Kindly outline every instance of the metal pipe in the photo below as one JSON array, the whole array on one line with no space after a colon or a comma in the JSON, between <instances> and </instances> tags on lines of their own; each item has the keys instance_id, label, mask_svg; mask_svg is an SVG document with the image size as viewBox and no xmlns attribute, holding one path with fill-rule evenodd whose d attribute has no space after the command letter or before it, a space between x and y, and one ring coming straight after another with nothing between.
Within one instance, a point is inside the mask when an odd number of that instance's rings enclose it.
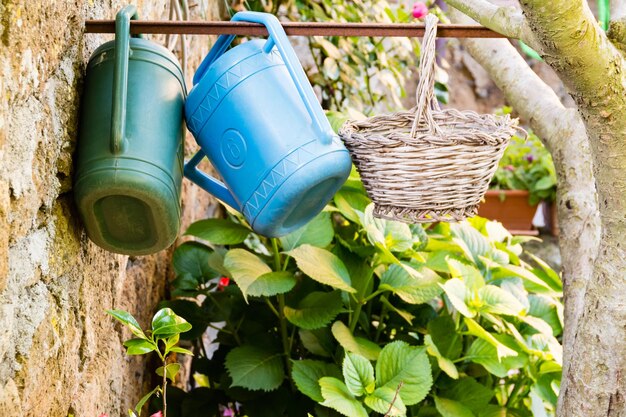
<instances>
[{"instance_id":1,"label":"metal pipe","mask_svg":"<svg viewBox=\"0 0 626 417\"><path fill-rule=\"evenodd\" d=\"M361 36L384 37L422 37L424 33L424 24L343 23L329 22L281 22L287 34L291 36ZM207 35L225 34L259 36L267 36L267 30L261 25L253 23L220 21L131 21L131 34L174 34ZM480 25L439 24L437 36L441 38L504 38L505 36ZM115 33L114 20L86 20L85 25L85 33Z\"/></svg>"}]
</instances>

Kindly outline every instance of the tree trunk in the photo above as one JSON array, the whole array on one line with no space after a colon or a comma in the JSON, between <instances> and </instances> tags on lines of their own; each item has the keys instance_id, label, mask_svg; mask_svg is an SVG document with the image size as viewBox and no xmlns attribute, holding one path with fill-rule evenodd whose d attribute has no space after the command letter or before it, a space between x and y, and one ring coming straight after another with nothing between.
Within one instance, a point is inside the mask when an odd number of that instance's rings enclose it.
<instances>
[{"instance_id":1,"label":"tree trunk","mask_svg":"<svg viewBox=\"0 0 626 417\"><path fill-rule=\"evenodd\" d=\"M623 247L623 239L626 234L626 141L626 77L623 57L600 29L586 2L579 0L522 0L521 5L538 42L542 45L545 61L555 69L576 101L590 140L599 205L601 228L601 240L593 278L588 284L582 314L579 320L569 367L564 369L560 408L560 416L626 416L626 370L626 258Z\"/></svg>"}]
</instances>

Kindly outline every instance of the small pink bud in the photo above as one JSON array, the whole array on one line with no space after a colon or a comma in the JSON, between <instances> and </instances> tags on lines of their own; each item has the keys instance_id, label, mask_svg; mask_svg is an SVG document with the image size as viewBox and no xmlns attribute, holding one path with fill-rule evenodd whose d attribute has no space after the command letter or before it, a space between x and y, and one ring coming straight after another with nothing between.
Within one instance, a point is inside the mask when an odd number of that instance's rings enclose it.
<instances>
[{"instance_id":1,"label":"small pink bud","mask_svg":"<svg viewBox=\"0 0 626 417\"><path fill-rule=\"evenodd\" d=\"M150 417L163 417L163 415L162 411L157 411L157 412L151 415Z\"/></svg>"},{"instance_id":2,"label":"small pink bud","mask_svg":"<svg viewBox=\"0 0 626 417\"><path fill-rule=\"evenodd\" d=\"M515 169L513 165L508 165L504 167L505 170L510 171L512 172Z\"/></svg>"},{"instance_id":3,"label":"small pink bud","mask_svg":"<svg viewBox=\"0 0 626 417\"><path fill-rule=\"evenodd\" d=\"M419 19L425 17L428 13L428 7L422 2L415 2L413 5L412 14L414 18Z\"/></svg>"},{"instance_id":4,"label":"small pink bud","mask_svg":"<svg viewBox=\"0 0 626 417\"><path fill-rule=\"evenodd\" d=\"M231 408L227 408L223 411L222 416L225 417L233 417L235 416L234 412Z\"/></svg>"}]
</instances>

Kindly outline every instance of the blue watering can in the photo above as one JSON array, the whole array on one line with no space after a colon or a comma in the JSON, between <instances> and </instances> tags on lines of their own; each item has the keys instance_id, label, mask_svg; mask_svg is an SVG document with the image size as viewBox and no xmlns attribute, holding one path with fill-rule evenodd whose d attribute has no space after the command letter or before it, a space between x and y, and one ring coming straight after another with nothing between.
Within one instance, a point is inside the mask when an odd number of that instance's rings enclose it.
<instances>
[{"instance_id":1,"label":"blue watering can","mask_svg":"<svg viewBox=\"0 0 626 417\"><path fill-rule=\"evenodd\" d=\"M241 211L256 232L271 237L282 236L304 225L320 212L349 176L351 160L346 149L334 133L278 20L273 15L255 12L239 12L231 20L264 24L270 36L267 40L252 40L227 50L235 36L222 35L199 67L193 79L194 85L185 104L185 114L187 125L202 149L185 165L184 173L186 177L227 204ZM206 155L225 182L220 181L199 170L197 166Z\"/></svg>"}]
</instances>

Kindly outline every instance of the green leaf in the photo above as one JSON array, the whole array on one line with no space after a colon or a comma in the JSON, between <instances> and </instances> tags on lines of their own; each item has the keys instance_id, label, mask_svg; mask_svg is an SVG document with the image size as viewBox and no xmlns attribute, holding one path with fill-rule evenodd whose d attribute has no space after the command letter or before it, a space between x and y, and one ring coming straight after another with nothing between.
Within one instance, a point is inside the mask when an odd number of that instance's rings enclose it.
<instances>
[{"instance_id":1,"label":"green leaf","mask_svg":"<svg viewBox=\"0 0 626 417\"><path fill-rule=\"evenodd\" d=\"M478 382L474 379L469 377L465 377L454 382L451 388L440 392L441 396L461 403L469 409L475 414L481 413L494 396L494 390L490 389Z\"/></svg>"},{"instance_id":2,"label":"green leaf","mask_svg":"<svg viewBox=\"0 0 626 417\"><path fill-rule=\"evenodd\" d=\"M299 329L298 332L301 341L304 347L310 352L316 355L324 357L331 357L334 352L336 346L329 328L325 327L317 330L309 330Z\"/></svg>"},{"instance_id":3,"label":"green leaf","mask_svg":"<svg viewBox=\"0 0 626 417\"><path fill-rule=\"evenodd\" d=\"M482 275L476 267L463 263L458 260L450 257L447 261L452 278L460 278L470 290L477 290L484 287L485 283Z\"/></svg>"},{"instance_id":4,"label":"green leaf","mask_svg":"<svg viewBox=\"0 0 626 417\"><path fill-rule=\"evenodd\" d=\"M233 222L227 219L206 219L195 222L189 226L185 234L197 237L211 243L218 245L232 245L242 243L247 237L250 234L251 230L244 226Z\"/></svg>"},{"instance_id":5,"label":"green leaf","mask_svg":"<svg viewBox=\"0 0 626 417\"><path fill-rule=\"evenodd\" d=\"M296 279L290 271L279 271L277 272L271 272L263 274L254 280L247 289L247 295L256 297L265 296L267 297L286 293L292 290L297 283Z\"/></svg>"},{"instance_id":6,"label":"green leaf","mask_svg":"<svg viewBox=\"0 0 626 417\"><path fill-rule=\"evenodd\" d=\"M431 335L424 335L424 344L428 353L432 356L436 358L440 369L444 371L447 375L454 379L459 379L459 374L457 369L453 362L449 359L444 357L439 351L437 347L432 340Z\"/></svg>"},{"instance_id":7,"label":"green leaf","mask_svg":"<svg viewBox=\"0 0 626 417\"><path fill-rule=\"evenodd\" d=\"M113 317L128 327L132 333L139 338L146 339L147 338L136 320L131 314L125 311L121 310L107 310L106 312Z\"/></svg>"},{"instance_id":8,"label":"green leaf","mask_svg":"<svg viewBox=\"0 0 626 417\"><path fill-rule=\"evenodd\" d=\"M157 307L162 308L167 307L172 309L175 314L183 318L192 326L191 330L184 333L180 334L180 338L187 340L192 340L200 337L206 331L207 325L211 322L213 318L205 308L199 307L195 299L186 298L188 299L178 299L161 301ZM219 293L211 292L212 296ZM221 291L219 294L223 294Z\"/></svg>"},{"instance_id":9,"label":"green leaf","mask_svg":"<svg viewBox=\"0 0 626 417\"><path fill-rule=\"evenodd\" d=\"M509 356L498 359L498 354L495 347L484 339L475 339L467 352L468 359L475 363L482 365L490 373L500 378L504 378L508 376L508 371L514 369L518 369L522 367L526 364L528 358L524 353L518 352L516 356Z\"/></svg>"},{"instance_id":10,"label":"green leaf","mask_svg":"<svg viewBox=\"0 0 626 417\"><path fill-rule=\"evenodd\" d=\"M303 244L309 244L318 247L323 248L329 245L332 241L334 235L334 231L329 212L321 212L312 220L304 226L285 236L280 238L280 240L282 247L285 251L289 251Z\"/></svg>"},{"instance_id":11,"label":"green leaf","mask_svg":"<svg viewBox=\"0 0 626 417\"><path fill-rule=\"evenodd\" d=\"M126 355L139 355L148 353L153 351L157 349L157 347L152 341L138 338L127 340L122 344L127 348Z\"/></svg>"},{"instance_id":12,"label":"green leaf","mask_svg":"<svg viewBox=\"0 0 626 417\"><path fill-rule=\"evenodd\" d=\"M332 333L335 338L344 349L349 352L358 354L370 360L376 360L379 356L381 349L376 343L360 337L354 337L348 327L340 321L336 321L331 328Z\"/></svg>"},{"instance_id":13,"label":"green leaf","mask_svg":"<svg viewBox=\"0 0 626 417\"><path fill-rule=\"evenodd\" d=\"M321 388L318 382L320 378L324 377L333 376L339 378L342 376L340 370L335 364L314 360L300 360L296 361L292 361L292 378L300 391L318 403L324 402L321 392Z\"/></svg>"},{"instance_id":14,"label":"green leaf","mask_svg":"<svg viewBox=\"0 0 626 417\"><path fill-rule=\"evenodd\" d=\"M469 291L464 282L457 278L453 278L445 282L445 284L440 284L448 298L457 311L466 317L473 317L476 315L476 311L472 309L466 304L465 300L469 298Z\"/></svg>"},{"instance_id":15,"label":"green leaf","mask_svg":"<svg viewBox=\"0 0 626 417\"><path fill-rule=\"evenodd\" d=\"M223 276L229 276L230 272L226 268L224 265L224 260L227 250L218 246L209 256L208 263L211 268L216 271Z\"/></svg>"},{"instance_id":16,"label":"green leaf","mask_svg":"<svg viewBox=\"0 0 626 417\"><path fill-rule=\"evenodd\" d=\"M553 289L558 292L562 292L563 288L562 280L558 273L553 270L548 264L536 256L532 254L528 253L529 256L540 266L544 273L543 280L547 284Z\"/></svg>"},{"instance_id":17,"label":"green leaf","mask_svg":"<svg viewBox=\"0 0 626 417\"><path fill-rule=\"evenodd\" d=\"M410 228L407 224L399 222L380 219L373 217L373 211L374 205L370 204L365 210L362 223L367 233L368 238L373 245L378 245L392 252L403 252L411 248L413 244L413 237Z\"/></svg>"},{"instance_id":18,"label":"green leaf","mask_svg":"<svg viewBox=\"0 0 626 417\"><path fill-rule=\"evenodd\" d=\"M151 328L153 336L159 336L159 338L167 338L177 334L189 331L193 327L185 319L175 314L173 310L169 308L162 308L153 316Z\"/></svg>"},{"instance_id":19,"label":"green leaf","mask_svg":"<svg viewBox=\"0 0 626 417\"><path fill-rule=\"evenodd\" d=\"M178 363L170 363L165 366L166 377L173 383L175 382L175 378L180 369L181 365ZM160 376L163 376L164 368L165 367L158 367L155 372Z\"/></svg>"},{"instance_id":20,"label":"green leaf","mask_svg":"<svg viewBox=\"0 0 626 417\"><path fill-rule=\"evenodd\" d=\"M171 282L172 290L172 296L175 297L194 297L199 294L198 289L199 291L200 281L192 276L190 273L185 273L182 275L180 275Z\"/></svg>"},{"instance_id":21,"label":"green leaf","mask_svg":"<svg viewBox=\"0 0 626 417\"><path fill-rule=\"evenodd\" d=\"M522 267L511 265L501 265L492 271L492 278L496 279L510 277L518 277L523 279L527 288L533 292L552 294L556 292L547 284L532 272Z\"/></svg>"},{"instance_id":22,"label":"green leaf","mask_svg":"<svg viewBox=\"0 0 626 417\"><path fill-rule=\"evenodd\" d=\"M281 384L284 378L284 372L281 353L267 351L256 346L244 345L233 349L227 354L225 364L227 370L232 379L231 387L242 387L251 390L256 390L271 391L277 389Z\"/></svg>"},{"instance_id":23,"label":"green leaf","mask_svg":"<svg viewBox=\"0 0 626 417\"><path fill-rule=\"evenodd\" d=\"M299 268L307 275L313 279L319 282L344 291L352 293L357 291L351 287L350 277L346 268L342 261L336 256L327 250L304 244L286 253L295 259Z\"/></svg>"},{"instance_id":24,"label":"green leaf","mask_svg":"<svg viewBox=\"0 0 626 417\"><path fill-rule=\"evenodd\" d=\"M496 349L497 355L497 359L507 356L515 356L519 353L514 350L501 343L495 336L488 332L476 322L469 318L465 318L464 320L468 328L468 333L477 337L492 345Z\"/></svg>"},{"instance_id":25,"label":"green leaf","mask_svg":"<svg viewBox=\"0 0 626 417\"><path fill-rule=\"evenodd\" d=\"M528 313L530 315L540 318L551 326L553 332L552 334L556 336L560 335L563 329L563 324L560 319L558 312L558 302L547 296L533 294L528 297L530 307Z\"/></svg>"},{"instance_id":26,"label":"green leaf","mask_svg":"<svg viewBox=\"0 0 626 417\"><path fill-rule=\"evenodd\" d=\"M481 307L481 311L485 311L490 313L497 314L517 316L525 310L525 308L515 296L499 287L492 285L487 285L478 290L478 297L485 304Z\"/></svg>"},{"instance_id":27,"label":"green leaf","mask_svg":"<svg viewBox=\"0 0 626 417\"><path fill-rule=\"evenodd\" d=\"M362 356L348 352L346 352L343 363L343 374L346 385L350 392L357 397L367 394L371 394L375 390L374 369L370 361Z\"/></svg>"},{"instance_id":28,"label":"green leaf","mask_svg":"<svg viewBox=\"0 0 626 417\"><path fill-rule=\"evenodd\" d=\"M460 254L454 251L441 248L434 248L433 251L426 253L426 257L427 257L425 265L426 267L438 272L446 273L450 273L450 269L448 263L448 259L456 259ZM439 240L435 239L430 239L428 242L431 247L436 241L438 245L439 244L443 244L443 242ZM453 246L447 249L457 248L457 245L452 245L448 244L448 246Z\"/></svg>"},{"instance_id":29,"label":"green leaf","mask_svg":"<svg viewBox=\"0 0 626 417\"><path fill-rule=\"evenodd\" d=\"M343 308L342 296L340 291L333 291L331 292L312 292L300 301L297 308L292 308L287 305L284 309L284 315L291 323L301 328L310 330L320 328L325 326L332 321Z\"/></svg>"},{"instance_id":30,"label":"green leaf","mask_svg":"<svg viewBox=\"0 0 626 417\"><path fill-rule=\"evenodd\" d=\"M175 249L172 259L172 263L175 271L178 276L189 274L198 281L205 282L209 279L220 275L209 266L209 257L212 252L210 248L198 242L185 242Z\"/></svg>"},{"instance_id":31,"label":"green leaf","mask_svg":"<svg viewBox=\"0 0 626 417\"><path fill-rule=\"evenodd\" d=\"M400 396L396 394L396 390L386 387L379 387L372 394L365 397L364 401L367 406L378 413L388 416L405 416L407 410Z\"/></svg>"},{"instance_id":32,"label":"green leaf","mask_svg":"<svg viewBox=\"0 0 626 417\"><path fill-rule=\"evenodd\" d=\"M324 377L319 380L319 384L321 388L321 393L324 400L321 404L327 407L331 408L348 417L368 417L368 414L363 406L350 392L344 383L338 379L331 377Z\"/></svg>"},{"instance_id":33,"label":"green leaf","mask_svg":"<svg viewBox=\"0 0 626 417\"><path fill-rule=\"evenodd\" d=\"M462 248L469 260L473 260L477 264L480 256L485 256L490 251L491 247L486 237L482 235L479 231L474 228L466 221L449 225L451 232L454 237L453 240L456 243Z\"/></svg>"},{"instance_id":34,"label":"green leaf","mask_svg":"<svg viewBox=\"0 0 626 417\"><path fill-rule=\"evenodd\" d=\"M417 279L417 274L411 275L407 269L411 267L405 265L401 266L393 263L383 274L380 281L379 290L388 290L399 296L402 300L410 304L420 304L429 301L437 296L442 292L439 286L440 278L436 273L424 267L420 272L421 277Z\"/></svg>"},{"instance_id":35,"label":"green leaf","mask_svg":"<svg viewBox=\"0 0 626 417\"><path fill-rule=\"evenodd\" d=\"M395 341L386 345L382 350L376 363L376 385L379 387L385 386L395 391L401 382L403 384L400 391L400 397L405 405L412 405L416 404L424 399L430 390L433 383L430 364L428 358L424 349L412 346L402 341Z\"/></svg>"},{"instance_id":36,"label":"green leaf","mask_svg":"<svg viewBox=\"0 0 626 417\"><path fill-rule=\"evenodd\" d=\"M458 359L461 355L463 347L461 337L461 335L457 332L455 324L451 317L452 316L440 316L428 322L427 329L433 341L443 356L452 360Z\"/></svg>"},{"instance_id":37,"label":"green leaf","mask_svg":"<svg viewBox=\"0 0 626 417\"><path fill-rule=\"evenodd\" d=\"M245 299L247 300L248 290L257 279L263 275L272 272L271 268L261 259L256 255L249 251L244 249L232 249L226 253L224 260L224 264L239 287ZM261 287L256 290L261 290Z\"/></svg>"},{"instance_id":38,"label":"green leaf","mask_svg":"<svg viewBox=\"0 0 626 417\"><path fill-rule=\"evenodd\" d=\"M363 212L367 206L371 202L367 196L362 191L350 187L344 186L334 195L334 202L336 207L345 218L355 223L360 224L360 218L356 211Z\"/></svg>"},{"instance_id":39,"label":"green leaf","mask_svg":"<svg viewBox=\"0 0 626 417\"><path fill-rule=\"evenodd\" d=\"M170 349L170 352L173 352L193 356L193 352L190 351L190 350L175 346Z\"/></svg>"},{"instance_id":40,"label":"green leaf","mask_svg":"<svg viewBox=\"0 0 626 417\"><path fill-rule=\"evenodd\" d=\"M162 387L158 386L151 391L142 397L139 401L135 407L135 410L136 414L131 411L133 410L129 410L129 415L134 416L139 416L141 415L141 411L144 405L151 397L151 396L157 392L160 392L161 388Z\"/></svg>"},{"instance_id":41,"label":"green leaf","mask_svg":"<svg viewBox=\"0 0 626 417\"><path fill-rule=\"evenodd\" d=\"M462 404L456 401L444 398L439 397L435 397L435 403L437 410L444 417L475 417L474 413L469 409Z\"/></svg>"}]
</instances>

